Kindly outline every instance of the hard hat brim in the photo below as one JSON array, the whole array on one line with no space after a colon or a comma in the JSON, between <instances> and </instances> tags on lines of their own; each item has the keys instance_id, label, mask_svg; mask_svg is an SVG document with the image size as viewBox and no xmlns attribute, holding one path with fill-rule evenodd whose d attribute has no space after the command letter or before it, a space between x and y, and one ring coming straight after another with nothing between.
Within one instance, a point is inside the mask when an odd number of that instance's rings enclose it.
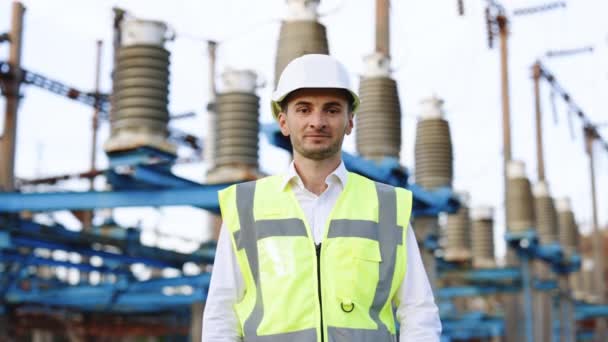
<instances>
[{"instance_id":1,"label":"hard hat brim","mask_svg":"<svg viewBox=\"0 0 608 342\"><path fill-rule=\"evenodd\" d=\"M282 111L280 103L290 94L297 90L304 89L308 88L298 88L284 94L283 95L273 94L273 98L271 101L271 110L274 118L278 121L278 114ZM344 88L326 87L313 87L319 89L342 89L348 91L352 97L353 101L352 106L352 112L355 113L358 108L360 103L360 99L356 93L349 89Z\"/></svg>"}]
</instances>

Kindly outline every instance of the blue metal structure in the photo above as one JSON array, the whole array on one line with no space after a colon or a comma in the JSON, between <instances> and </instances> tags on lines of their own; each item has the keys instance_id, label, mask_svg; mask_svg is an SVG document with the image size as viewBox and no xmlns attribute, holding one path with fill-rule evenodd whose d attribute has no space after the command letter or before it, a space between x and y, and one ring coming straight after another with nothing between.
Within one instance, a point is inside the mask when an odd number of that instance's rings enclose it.
<instances>
[{"instance_id":1,"label":"blue metal structure","mask_svg":"<svg viewBox=\"0 0 608 342\"><path fill-rule=\"evenodd\" d=\"M10 214L24 211L85 210L105 208L153 206L188 205L213 212L220 213L217 192L230 184L201 184L176 176L170 171L175 157L148 147L110 155L110 168L103 172L114 190L110 191L43 193L0 193L0 217L0 264L3 270L0 280L0 295L6 305L35 305L39 307L74 309L86 312L143 313L164 310L181 312L193 303L205 300L209 281L209 273L203 273L194 277L183 276L142 281L135 279L129 265L142 264L152 267L181 269L185 263L212 264L215 251L214 244L202 246L194 253L184 254L141 245L139 229L118 227L111 221L103 227L94 227L86 232L74 232L58 225L47 226ZM348 169L384 183L408 188L414 193L414 215L434 215L440 212L457 210L458 204L449 188L428 191L408 183L408 173L396 160L390 159L375 163L344 152L343 158ZM85 284L73 285L54 279L42 279L33 274L30 267L39 265L77 269L84 272L97 272L115 277L116 281L92 285ZM99 256L104 263L98 266L55 259L34 254L35 249L59 250L74 252L86 257ZM271 140L277 146L290 149L287 138L279 139L277 125L263 128ZM168 294L167 289L187 288L187 293ZM114 246L114 251L99 247Z\"/></svg>"},{"instance_id":2,"label":"blue metal structure","mask_svg":"<svg viewBox=\"0 0 608 342\"><path fill-rule=\"evenodd\" d=\"M489 325L483 322L486 318L483 314L477 313L458 314L449 301L456 297L485 296L499 293L518 292L522 291L524 296L524 323L526 341L532 342L533 338L532 329L533 325L532 308L532 288L544 291L551 291L557 289L557 281L538 281L531 276L530 267L530 262L535 259L539 259L548 264L553 272L559 275L567 274L579 270L581 261L580 256L576 255L566 256L559 244L540 245L535 230L531 229L523 232L505 234L508 246L516 252L520 260L520 266L516 268L512 267L504 268L471 270L469 264L448 262L440 257L436 257L438 278L456 281L462 285L444 287L436 290L436 296L439 302L441 315L444 328L443 340L482 338L490 336L495 332L503 333L504 327L504 319L500 317L492 317ZM576 307L576 316L577 320L605 315L608 311L606 307L579 303ZM433 252L440 248L437 236L429 235L424 240L423 247ZM571 331L573 322L556 320L554 326L554 339L559 336L560 328ZM559 291L555 299L557 304L553 309L560 310L568 310L567 306L561 299Z\"/></svg>"},{"instance_id":3,"label":"blue metal structure","mask_svg":"<svg viewBox=\"0 0 608 342\"><path fill-rule=\"evenodd\" d=\"M134 282L121 278L115 283L108 283L94 286L88 285L81 285L73 286L67 285L50 289L41 289L38 279L24 276L17 279L7 290L4 297L7 304L20 303L37 304L45 306L53 306L83 310L92 312L96 311L124 313L143 312L154 312L175 309L205 300L210 276L207 272L198 276L154 279L149 281ZM165 287L189 286L190 292L183 294L167 294L162 292ZM20 288L16 285L25 283L30 284L27 291Z\"/></svg>"},{"instance_id":4,"label":"blue metal structure","mask_svg":"<svg viewBox=\"0 0 608 342\"><path fill-rule=\"evenodd\" d=\"M448 342L454 340L465 340L487 338L504 335L504 322L503 318L490 316L480 312L471 312L455 318L442 316L442 341Z\"/></svg>"}]
</instances>

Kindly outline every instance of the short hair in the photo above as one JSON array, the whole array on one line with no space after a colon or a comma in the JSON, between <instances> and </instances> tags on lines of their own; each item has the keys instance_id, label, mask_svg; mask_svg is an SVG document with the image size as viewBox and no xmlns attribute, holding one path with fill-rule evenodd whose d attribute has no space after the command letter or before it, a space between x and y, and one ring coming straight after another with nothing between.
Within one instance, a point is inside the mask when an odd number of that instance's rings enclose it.
<instances>
[{"instance_id":1,"label":"short hair","mask_svg":"<svg viewBox=\"0 0 608 342\"><path fill-rule=\"evenodd\" d=\"M344 89L340 89L346 97L348 106L347 108L349 113L353 112L354 102L354 98L353 96L348 90ZM283 100L279 102L280 107L282 112L287 113L287 109L289 100L293 92L289 94L283 99Z\"/></svg>"}]
</instances>

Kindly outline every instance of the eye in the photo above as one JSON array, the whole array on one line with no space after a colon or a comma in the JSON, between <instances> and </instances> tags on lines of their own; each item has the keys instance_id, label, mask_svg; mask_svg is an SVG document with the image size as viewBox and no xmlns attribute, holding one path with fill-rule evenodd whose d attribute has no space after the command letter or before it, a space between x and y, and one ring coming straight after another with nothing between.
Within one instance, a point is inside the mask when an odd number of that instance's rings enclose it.
<instances>
[{"instance_id":1,"label":"eye","mask_svg":"<svg viewBox=\"0 0 608 342\"><path fill-rule=\"evenodd\" d=\"M306 107L297 107L296 109L296 113L302 113L304 114L309 112L309 109Z\"/></svg>"},{"instance_id":2,"label":"eye","mask_svg":"<svg viewBox=\"0 0 608 342\"><path fill-rule=\"evenodd\" d=\"M336 114L340 113L340 110L337 108L330 108L326 111L331 114Z\"/></svg>"}]
</instances>

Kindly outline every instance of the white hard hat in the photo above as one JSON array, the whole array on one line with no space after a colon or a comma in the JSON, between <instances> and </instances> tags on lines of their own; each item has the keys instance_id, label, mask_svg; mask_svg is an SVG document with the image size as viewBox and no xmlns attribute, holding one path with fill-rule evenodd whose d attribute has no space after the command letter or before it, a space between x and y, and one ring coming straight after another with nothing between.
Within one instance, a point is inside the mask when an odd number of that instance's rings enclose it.
<instances>
[{"instance_id":1,"label":"white hard hat","mask_svg":"<svg viewBox=\"0 0 608 342\"><path fill-rule=\"evenodd\" d=\"M273 114L276 119L281 111L280 102L284 100L290 93L298 89L307 88L335 88L347 90L353 96L352 111L355 112L360 102L359 98L355 91L351 88L349 75L347 69L336 59L328 55L320 54L308 54L294 59L286 66L281 75L276 89L272 95L271 104Z\"/></svg>"}]
</instances>

